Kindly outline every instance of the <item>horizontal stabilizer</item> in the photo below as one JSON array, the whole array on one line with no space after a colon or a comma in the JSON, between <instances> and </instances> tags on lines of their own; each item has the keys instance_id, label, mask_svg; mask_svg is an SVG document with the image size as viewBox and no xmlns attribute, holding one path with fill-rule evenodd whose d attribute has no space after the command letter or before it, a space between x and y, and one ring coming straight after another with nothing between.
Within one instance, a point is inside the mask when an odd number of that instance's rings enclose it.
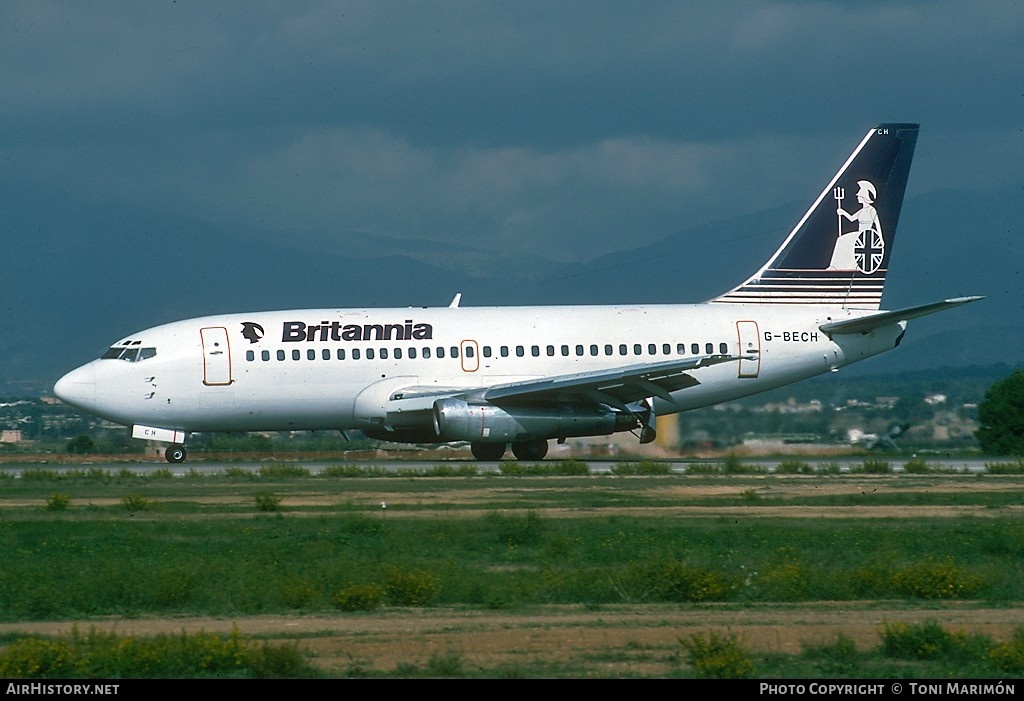
<instances>
[{"instance_id":1,"label":"horizontal stabilizer","mask_svg":"<svg viewBox=\"0 0 1024 701\"><path fill-rule=\"evenodd\" d=\"M970 296L950 299L900 310L877 313L862 317L825 323L819 326L820 330L830 336L837 334L850 334L857 333L864 334L883 326L931 314L940 311L983 299L983 296Z\"/></svg>"}]
</instances>

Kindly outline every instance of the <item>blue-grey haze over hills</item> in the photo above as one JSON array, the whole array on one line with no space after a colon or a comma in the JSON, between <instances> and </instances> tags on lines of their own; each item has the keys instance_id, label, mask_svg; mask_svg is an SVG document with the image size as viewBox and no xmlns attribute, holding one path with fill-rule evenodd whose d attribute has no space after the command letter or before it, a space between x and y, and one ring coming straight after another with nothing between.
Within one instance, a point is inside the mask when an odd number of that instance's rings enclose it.
<instances>
[{"instance_id":1,"label":"blue-grey haze over hills","mask_svg":"<svg viewBox=\"0 0 1024 701\"><path fill-rule=\"evenodd\" d=\"M43 394L62 373L99 355L106 346L148 326L206 314L297 308L444 306L460 291L465 305L652 303L698 302L723 292L747 277L773 252L808 204L796 203L671 233L655 241L637 241L634 248L573 264L435 242L407 242L349 235L355 246L324 247L298 232L227 230L194 220L151 212L128 205L86 205L61 192L32 183L7 181L0 183L0 205L11 233L9 266L0 283L2 326L6 331L0 339L0 390L7 394ZM972 306L913 322L901 348L855 367L858 372L883 372L1020 361L1024 341L1024 293L1016 244L1024 235L1024 200L1018 190L1007 192L938 191L906 200L899 228L883 305L892 309L970 293L989 296Z\"/></svg>"}]
</instances>

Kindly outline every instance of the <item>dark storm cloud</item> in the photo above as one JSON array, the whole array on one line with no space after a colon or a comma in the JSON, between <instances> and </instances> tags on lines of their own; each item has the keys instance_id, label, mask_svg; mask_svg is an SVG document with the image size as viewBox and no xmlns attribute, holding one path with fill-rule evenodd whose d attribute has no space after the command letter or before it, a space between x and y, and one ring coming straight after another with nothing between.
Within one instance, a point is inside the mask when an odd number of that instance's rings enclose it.
<instances>
[{"instance_id":1,"label":"dark storm cloud","mask_svg":"<svg viewBox=\"0 0 1024 701\"><path fill-rule=\"evenodd\" d=\"M488 241L493 247L577 259L628 247L702 221L813 196L870 125L886 119L924 123L911 189L1003 186L1020 178L1024 12L1016 2L785 3L415 2L179 3L5 3L0 10L0 64L6 96L0 107L0 122L9 138L2 151L7 175L50 182L90 201L117 201L186 214L224 226L303 229L312 240L343 245L352 232L450 241Z\"/></svg>"}]
</instances>

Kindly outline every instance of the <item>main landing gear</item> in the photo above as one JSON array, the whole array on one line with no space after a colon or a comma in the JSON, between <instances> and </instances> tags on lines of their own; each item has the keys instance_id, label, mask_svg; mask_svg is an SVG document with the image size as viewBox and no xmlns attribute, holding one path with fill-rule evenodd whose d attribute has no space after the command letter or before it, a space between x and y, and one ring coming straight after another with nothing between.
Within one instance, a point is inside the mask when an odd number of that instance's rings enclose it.
<instances>
[{"instance_id":1,"label":"main landing gear","mask_svg":"<svg viewBox=\"0 0 1024 701\"><path fill-rule=\"evenodd\" d=\"M512 451L517 460L541 460L546 456L548 448L548 440L540 439L518 441L512 443ZM471 442L471 452L475 459L483 461L493 461L500 460L504 455L507 445L503 443L477 442Z\"/></svg>"},{"instance_id":2,"label":"main landing gear","mask_svg":"<svg viewBox=\"0 0 1024 701\"><path fill-rule=\"evenodd\" d=\"M472 442L470 447L474 458L481 461L493 461L500 460L503 456L507 446L503 443Z\"/></svg>"},{"instance_id":3,"label":"main landing gear","mask_svg":"<svg viewBox=\"0 0 1024 701\"><path fill-rule=\"evenodd\" d=\"M185 446L180 444L171 444L165 451L165 457L168 463L180 463L184 462L187 456L187 452Z\"/></svg>"}]
</instances>

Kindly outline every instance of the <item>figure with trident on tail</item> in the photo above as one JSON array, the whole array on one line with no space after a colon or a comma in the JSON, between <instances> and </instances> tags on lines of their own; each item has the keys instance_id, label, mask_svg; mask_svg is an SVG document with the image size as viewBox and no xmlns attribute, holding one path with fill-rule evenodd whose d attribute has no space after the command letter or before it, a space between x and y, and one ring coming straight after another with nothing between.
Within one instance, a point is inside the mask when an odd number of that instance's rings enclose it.
<instances>
[{"instance_id":1,"label":"figure with trident on tail","mask_svg":"<svg viewBox=\"0 0 1024 701\"><path fill-rule=\"evenodd\" d=\"M859 270L868 274L873 273L881 264L884 253L884 241L877 212L873 205L876 195L876 187L869 181L861 179L858 183L857 201L862 205L860 210L850 214L841 206L845 193L843 188L836 187L833 194L837 202L837 211L839 226L838 236L829 268L831 270ZM850 221L857 221L858 227L856 231L843 233L843 219Z\"/></svg>"}]
</instances>

